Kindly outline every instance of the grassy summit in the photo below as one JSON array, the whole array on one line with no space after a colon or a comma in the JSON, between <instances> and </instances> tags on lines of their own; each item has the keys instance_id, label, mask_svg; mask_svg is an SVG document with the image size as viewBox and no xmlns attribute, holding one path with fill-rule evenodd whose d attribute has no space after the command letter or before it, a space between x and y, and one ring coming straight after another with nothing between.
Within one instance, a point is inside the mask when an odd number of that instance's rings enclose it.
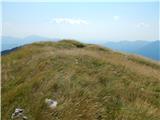
<instances>
[{"instance_id":1,"label":"grassy summit","mask_svg":"<svg viewBox=\"0 0 160 120\"><path fill-rule=\"evenodd\" d=\"M2 120L9 120L14 109L18 107L25 109L25 113L28 117L29 120L160 120L160 65L157 63L138 56L127 55L120 53L94 45L83 44L75 41L64 40L59 42L43 42L30 44L20 48L6 55L2 56ZM56 109L50 110L45 103L45 98L52 98L58 100L58 105Z\"/></svg>"}]
</instances>

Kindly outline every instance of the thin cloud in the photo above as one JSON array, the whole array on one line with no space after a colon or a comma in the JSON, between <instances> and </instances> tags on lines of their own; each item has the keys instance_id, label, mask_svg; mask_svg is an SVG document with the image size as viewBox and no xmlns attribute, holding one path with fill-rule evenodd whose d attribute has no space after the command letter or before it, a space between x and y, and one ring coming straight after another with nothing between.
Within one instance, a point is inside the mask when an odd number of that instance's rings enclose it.
<instances>
[{"instance_id":1,"label":"thin cloud","mask_svg":"<svg viewBox=\"0 0 160 120\"><path fill-rule=\"evenodd\" d=\"M142 22L139 23L135 26L138 28L148 28L149 26L149 24Z\"/></svg>"},{"instance_id":2,"label":"thin cloud","mask_svg":"<svg viewBox=\"0 0 160 120\"><path fill-rule=\"evenodd\" d=\"M118 15L114 16L113 17L114 21L118 21L120 18L120 16L116 16Z\"/></svg>"},{"instance_id":3,"label":"thin cloud","mask_svg":"<svg viewBox=\"0 0 160 120\"><path fill-rule=\"evenodd\" d=\"M86 20L80 19L66 18L55 18L51 21L56 23L59 24L73 24L71 25L78 24L88 24L88 22Z\"/></svg>"}]
</instances>

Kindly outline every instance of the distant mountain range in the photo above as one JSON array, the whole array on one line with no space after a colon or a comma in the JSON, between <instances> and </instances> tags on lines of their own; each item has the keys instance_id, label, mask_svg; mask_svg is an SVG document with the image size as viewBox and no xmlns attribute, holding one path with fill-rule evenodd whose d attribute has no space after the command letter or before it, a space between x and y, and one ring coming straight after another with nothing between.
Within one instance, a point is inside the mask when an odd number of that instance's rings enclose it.
<instances>
[{"instance_id":1,"label":"distant mountain range","mask_svg":"<svg viewBox=\"0 0 160 120\"><path fill-rule=\"evenodd\" d=\"M135 51L136 54L138 54L151 58L159 61L160 59L160 41L156 41L152 42L136 50Z\"/></svg>"},{"instance_id":2,"label":"distant mountain range","mask_svg":"<svg viewBox=\"0 0 160 120\"><path fill-rule=\"evenodd\" d=\"M113 49L113 50L125 52L135 54L141 55L146 57L151 58L151 59L160 61L160 42L159 40L155 41L144 41L139 40L135 41L127 41L113 42L99 43L100 45ZM2 45L1 51L3 51L2 54L5 54L11 51L20 46L31 43L41 41L57 41L61 39L55 38L49 38L33 35L21 39L19 38L11 37L7 36L3 36L1 41Z\"/></svg>"},{"instance_id":3,"label":"distant mountain range","mask_svg":"<svg viewBox=\"0 0 160 120\"><path fill-rule=\"evenodd\" d=\"M2 46L1 51L2 51L15 48L16 47L17 47L27 44L40 41L56 41L59 39L53 38L54 39L45 37L33 35L31 36L30 36L23 38L19 38L7 36L2 36L1 41L1 48Z\"/></svg>"},{"instance_id":4,"label":"distant mountain range","mask_svg":"<svg viewBox=\"0 0 160 120\"><path fill-rule=\"evenodd\" d=\"M132 53L144 56L150 58L154 60L158 60L159 62L160 58L160 41L158 40L156 41L128 41L112 42L108 42L104 44L101 44L104 46L110 48L114 50L119 51L130 53Z\"/></svg>"},{"instance_id":5,"label":"distant mountain range","mask_svg":"<svg viewBox=\"0 0 160 120\"><path fill-rule=\"evenodd\" d=\"M140 41L127 41L113 42L109 42L102 44L105 45L107 47L111 48L115 50L129 52L133 52L138 49L141 48L146 45L152 42L148 41L142 41L138 40Z\"/></svg>"}]
</instances>

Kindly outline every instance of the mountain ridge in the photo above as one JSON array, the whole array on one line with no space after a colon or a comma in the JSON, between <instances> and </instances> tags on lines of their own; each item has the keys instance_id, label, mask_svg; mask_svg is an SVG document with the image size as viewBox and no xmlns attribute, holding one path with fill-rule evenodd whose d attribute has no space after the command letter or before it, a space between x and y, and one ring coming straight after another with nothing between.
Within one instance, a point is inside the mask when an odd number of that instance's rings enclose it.
<instances>
[{"instance_id":1,"label":"mountain ridge","mask_svg":"<svg viewBox=\"0 0 160 120\"><path fill-rule=\"evenodd\" d=\"M151 43L155 42L153 41L148 41L142 40L130 41L124 40L126 41L112 42L110 41L105 43L103 42L94 42L97 40L91 40L93 41L88 41L84 42L90 44L88 43L94 44L98 44L102 46L104 46L111 49L129 53L134 54L142 55L142 56L150 58L154 60L160 60L160 50L155 51L155 52L151 52L149 56L142 48L147 45L152 45ZM26 44L30 44L34 42L47 41L56 41L54 42L61 40L57 38L49 38L35 35L31 35L24 38L18 38L7 36L2 36L2 51L6 50L9 51L9 49L14 49L15 47L19 47L24 45ZM151 47L148 47L147 51L149 51L149 48ZM156 52L157 54L155 56L155 53ZM158 51L158 53L157 52Z\"/></svg>"}]
</instances>

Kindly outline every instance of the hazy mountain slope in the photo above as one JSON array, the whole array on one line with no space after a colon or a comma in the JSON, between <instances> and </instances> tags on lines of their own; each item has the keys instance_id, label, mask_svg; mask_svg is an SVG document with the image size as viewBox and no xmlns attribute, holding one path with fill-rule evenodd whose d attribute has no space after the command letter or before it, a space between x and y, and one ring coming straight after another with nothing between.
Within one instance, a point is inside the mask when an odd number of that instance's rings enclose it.
<instances>
[{"instance_id":1,"label":"hazy mountain slope","mask_svg":"<svg viewBox=\"0 0 160 120\"><path fill-rule=\"evenodd\" d=\"M113 49L116 50L127 52L133 52L138 49L141 48L146 45L152 42L146 41L142 41L138 40L140 41L127 41L113 42L108 42L104 44L105 46Z\"/></svg>"},{"instance_id":2,"label":"hazy mountain slope","mask_svg":"<svg viewBox=\"0 0 160 120\"><path fill-rule=\"evenodd\" d=\"M34 35L30 35L32 36L28 36L24 38L19 38L7 36L2 36L1 40L2 46L1 51L7 50L11 49L15 47L19 47L19 46L35 42L42 41L47 41L52 39L50 38L48 38L40 36ZM56 41L59 39L53 38L52 41Z\"/></svg>"},{"instance_id":3,"label":"hazy mountain slope","mask_svg":"<svg viewBox=\"0 0 160 120\"><path fill-rule=\"evenodd\" d=\"M103 45L105 46L113 49L116 50L124 52L133 53L137 54L150 58L154 60L160 60L160 41L151 41L153 42L145 41L123 41L119 42L109 42Z\"/></svg>"},{"instance_id":4,"label":"hazy mountain slope","mask_svg":"<svg viewBox=\"0 0 160 120\"><path fill-rule=\"evenodd\" d=\"M155 41L151 43L146 45L141 48L136 50L135 53L142 55L147 57L152 58L156 60L160 60L160 41Z\"/></svg>"},{"instance_id":5,"label":"hazy mountain slope","mask_svg":"<svg viewBox=\"0 0 160 120\"><path fill-rule=\"evenodd\" d=\"M2 36L1 41L1 51L13 48L21 45L21 40L18 38L6 36Z\"/></svg>"},{"instance_id":6,"label":"hazy mountain slope","mask_svg":"<svg viewBox=\"0 0 160 120\"><path fill-rule=\"evenodd\" d=\"M20 47L15 47L11 49L5 50L4 51L1 51L1 55L6 55L18 49L18 48L20 48ZM22 47L22 46L21 46Z\"/></svg>"},{"instance_id":7,"label":"hazy mountain slope","mask_svg":"<svg viewBox=\"0 0 160 120\"><path fill-rule=\"evenodd\" d=\"M140 57L121 54L95 45L89 45L83 44L73 41L67 41L66 40L56 43L52 42L36 43L25 46L2 57L2 120L8 120L16 107L24 108L29 120L159 120L160 110L160 66L158 63L150 61ZM58 107L54 110L50 110L45 103L45 98L55 98L58 102Z\"/></svg>"}]
</instances>

